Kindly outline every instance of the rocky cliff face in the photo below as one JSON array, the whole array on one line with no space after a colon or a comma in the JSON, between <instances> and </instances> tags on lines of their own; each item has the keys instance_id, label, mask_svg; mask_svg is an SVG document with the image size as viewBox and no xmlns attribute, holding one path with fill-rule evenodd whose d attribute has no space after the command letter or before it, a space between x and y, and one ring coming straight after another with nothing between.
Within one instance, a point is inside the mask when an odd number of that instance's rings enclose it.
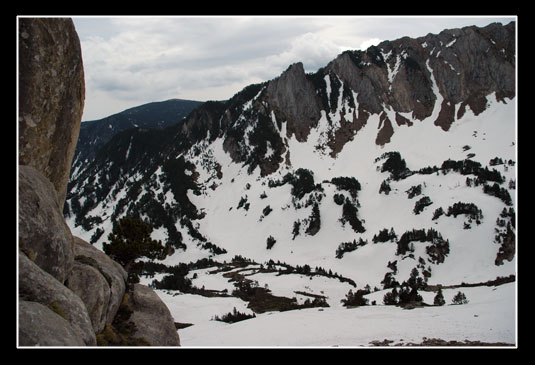
<instances>
[{"instance_id":1,"label":"rocky cliff face","mask_svg":"<svg viewBox=\"0 0 535 365\"><path fill-rule=\"evenodd\" d=\"M388 143L392 123L402 124L407 123L401 113L409 113L413 119L422 120L431 116L436 107L439 112L434 123L445 131L464 114L467 106L477 115L485 109L486 97L495 91L499 99L515 97L515 45L514 40L515 24L511 23L505 26L493 24L483 28L469 27L458 29L446 30L437 35L430 34L416 39L406 37L393 41L386 41L365 51L344 52L327 66L325 70L332 72L356 94L355 101L359 106L359 110L371 114L385 113L382 125L378 133L377 144ZM387 111L395 112L395 120L390 120L386 115Z\"/></svg>"},{"instance_id":2,"label":"rocky cliff face","mask_svg":"<svg viewBox=\"0 0 535 365\"><path fill-rule=\"evenodd\" d=\"M312 82L306 77L302 63L297 63L290 66L280 77L273 80L267 85L267 100L275 112L281 112L285 114L288 122L287 130L288 136L295 134L297 141L306 141L310 129L315 126L320 117L321 103Z\"/></svg>"},{"instance_id":3,"label":"rocky cliff face","mask_svg":"<svg viewBox=\"0 0 535 365\"><path fill-rule=\"evenodd\" d=\"M80 44L71 19L35 19L25 18L19 20L19 162L18 191L19 195L18 280L18 345L23 346L96 346L97 341L115 320L127 293L126 286L127 275L122 267L96 248L72 235L61 214L73 155L79 131L85 90ZM177 332L168 330L174 327L173 319L155 293L146 305L157 310L143 309L143 317L135 323L141 329L151 326L157 318L160 324L149 339L143 340L143 344L175 346L180 344ZM136 297L138 291L145 293L151 288L138 286L129 294ZM144 333L138 331L130 334L134 338L144 337ZM138 311L134 303L134 314Z\"/></svg>"},{"instance_id":4,"label":"rocky cliff face","mask_svg":"<svg viewBox=\"0 0 535 365\"><path fill-rule=\"evenodd\" d=\"M71 164L78 138L85 97L85 89L81 47L71 19L23 19L19 23L19 164L34 166L53 183L58 193L58 203L62 207L64 202Z\"/></svg>"},{"instance_id":5,"label":"rocky cliff face","mask_svg":"<svg viewBox=\"0 0 535 365\"><path fill-rule=\"evenodd\" d=\"M333 158L343 147L366 123L370 115L380 115L376 144L385 146L393 135L393 124L410 126L413 120L421 121L432 116L437 127L447 131L456 120L460 119L468 107L476 116L486 109L488 95L495 93L499 100L515 97L515 23L506 25L492 24L483 28L474 27L446 30L437 35L431 34L415 39L406 37L396 40L383 42L364 51L346 51L314 74L305 74L302 63L293 64L279 77L266 83L252 86L237 94L222 108L221 119L226 121L222 126L226 135L225 146L236 162L257 163L264 158L260 156L255 159L243 144L243 134L238 129L263 129L271 145L285 142L271 134L279 134L282 124L286 121L286 137L294 136L300 142L306 141L311 129L316 128L324 110L331 129L322 148L328 148ZM241 113L236 104L244 104L243 98L250 100L256 96L251 111ZM279 158L259 163L261 167L282 162L285 148L276 149ZM346 112L334 115L340 99ZM267 131L270 123L276 125L279 130ZM265 151L260 142L256 153ZM186 125L196 125L192 117ZM267 168L266 173L277 169Z\"/></svg>"}]
</instances>

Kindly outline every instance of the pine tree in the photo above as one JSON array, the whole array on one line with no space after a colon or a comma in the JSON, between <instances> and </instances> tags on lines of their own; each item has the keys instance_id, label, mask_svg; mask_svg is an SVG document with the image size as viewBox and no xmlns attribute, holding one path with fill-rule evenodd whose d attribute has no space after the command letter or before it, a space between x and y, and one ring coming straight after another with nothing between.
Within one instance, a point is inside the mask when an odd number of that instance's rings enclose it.
<instances>
[{"instance_id":1,"label":"pine tree","mask_svg":"<svg viewBox=\"0 0 535 365\"><path fill-rule=\"evenodd\" d=\"M369 290L364 290L360 289L355 292L357 293L353 293L351 289L350 289L348 293L346 294L346 298L341 300L341 302L344 306L348 307L350 306L355 307L368 305L369 301L369 300L363 297L364 295L369 294Z\"/></svg>"},{"instance_id":2,"label":"pine tree","mask_svg":"<svg viewBox=\"0 0 535 365\"><path fill-rule=\"evenodd\" d=\"M441 288L440 287L435 297L434 298L434 305L438 306L442 306L446 303L445 302Z\"/></svg>"},{"instance_id":3,"label":"pine tree","mask_svg":"<svg viewBox=\"0 0 535 365\"><path fill-rule=\"evenodd\" d=\"M319 206L317 202L315 202L313 206L311 215L309 218L309 224L305 232L306 234L310 235L314 235L320 230L321 222Z\"/></svg>"},{"instance_id":4,"label":"pine tree","mask_svg":"<svg viewBox=\"0 0 535 365\"><path fill-rule=\"evenodd\" d=\"M380 185L379 194L383 192L386 194L384 195L389 195L391 188L389 184L385 179Z\"/></svg>"},{"instance_id":5,"label":"pine tree","mask_svg":"<svg viewBox=\"0 0 535 365\"><path fill-rule=\"evenodd\" d=\"M459 291L454 297L452 300L452 304L466 304L468 303L468 299L467 301L465 294Z\"/></svg>"},{"instance_id":6,"label":"pine tree","mask_svg":"<svg viewBox=\"0 0 535 365\"><path fill-rule=\"evenodd\" d=\"M386 305L396 305L398 302L398 293L396 288L394 287L391 292L386 293L383 298L383 303Z\"/></svg>"},{"instance_id":7,"label":"pine tree","mask_svg":"<svg viewBox=\"0 0 535 365\"><path fill-rule=\"evenodd\" d=\"M270 235L267 239L266 243L267 245L267 249L271 249L274 245L276 243L276 239L272 236Z\"/></svg>"},{"instance_id":8,"label":"pine tree","mask_svg":"<svg viewBox=\"0 0 535 365\"><path fill-rule=\"evenodd\" d=\"M151 239L150 235L153 229L150 225L139 219L128 217L124 217L114 224L112 232L108 236L109 243L103 243L103 251L113 259L122 265L129 276L127 280L131 283L139 282L138 274L141 270L143 266L143 262L136 262L137 259L144 257L151 259L164 259L167 255L168 249L162 245L161 241Z\"/></svg>"}]
</instances>

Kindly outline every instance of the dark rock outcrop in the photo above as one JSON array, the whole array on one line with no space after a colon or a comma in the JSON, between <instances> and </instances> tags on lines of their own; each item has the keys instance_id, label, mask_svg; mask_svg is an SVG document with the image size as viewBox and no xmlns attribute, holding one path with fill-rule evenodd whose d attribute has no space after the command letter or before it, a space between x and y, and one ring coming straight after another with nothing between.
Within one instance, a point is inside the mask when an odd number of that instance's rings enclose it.
<instances>
[{"instance_id":1,"label":"dark rock outcrop","mask_svg":"<svg viewBox=\"0 0 535 365\"><path fill-rule=\"evenodd\" d=\"M294 136L300 142L306 141L312 128L317 126L323 109L332 128L325 145L318 148L330 147L332 158L341 151L346 143L366 124L371 115L381 115L375 143L382 145L389 143L394 133L393 124L412 126L414 120L422 121L436 113L436 118L431 122L447 132L453 123L462 117L468 107L476 116L486 109L488 96L494 92L499 101L515 97L515 22L505 25L493 24L480 28L474 26L448 30L416 39L405 37L392 41L385 41L364 51L345 51L323 68L312 74L305 74L302 63L293 64L277 78L256 87L252 84L230 100L222 113L226 130L225 149L236 162L257 161L243 145L243 130L251 126L259 115L275 115L278 128L286 121L286 137ZM259 95L252 105L253 110L241 115L232 111L241 109L235 104L245 105L255 94ZM346 104L344 113L336 109L340 97ZM340 123L333 123L331 113L339 113ZM386 117L386 110L395 115L395 121ZM194 120L189 120L187 125L197 125ZM399 113L409 113L410 120ZM245 123L243 118L249 118L249 123ZM252 87L256 93L248 92ZM239 100L246 95L247 100Z\"/></svg>"},{"instance_id":2,"label":"dark rock outcrop","mask_svg":"<svg viewBox=\"0 0 535 365\"><path fill-rule=\"evenodd\" d=\"M64 204L71 165L78 137L85 96L85 88L82 58L80 43L72 19L46 18L20 18L19 23L19 164L33 166L52 182L57 192L57 198L60 208Z\"/></svg>"}]
</instances>

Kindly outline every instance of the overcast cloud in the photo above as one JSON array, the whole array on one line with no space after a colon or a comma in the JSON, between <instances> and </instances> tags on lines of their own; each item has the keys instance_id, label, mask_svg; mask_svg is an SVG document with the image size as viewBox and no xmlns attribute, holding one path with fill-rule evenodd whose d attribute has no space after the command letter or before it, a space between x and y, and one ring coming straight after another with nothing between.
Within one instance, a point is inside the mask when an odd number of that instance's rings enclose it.
<instances>
[{"instance_id":1,"label":"overcast cloud","mask_svg":"<svg viewBox=\"0 0 535 365\"><path fill-rule=\"evenodd\" d=\"M263 17L187 17L72 17L81 41L86 84L86 97L83 120L100 119L128 108L150 102L178 98L204 101L228 99L247 85L269 80L281 74L292 62L303 62L306 72L314 72L346 49L364 49L383 40L393 40L404 36L417 37L439 32L444 29L472 25L483 26L496 21L506 24L515 17L492 18L488 17L307 17L274 16Z\"/></svg>"}]
</instances>

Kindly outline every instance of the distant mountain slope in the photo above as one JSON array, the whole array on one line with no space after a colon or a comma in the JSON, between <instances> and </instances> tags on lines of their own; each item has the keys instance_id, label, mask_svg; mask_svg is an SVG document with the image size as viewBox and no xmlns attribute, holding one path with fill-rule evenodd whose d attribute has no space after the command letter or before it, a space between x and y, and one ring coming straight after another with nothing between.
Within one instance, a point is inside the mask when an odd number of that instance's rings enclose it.
<instances>
[{"instance_id":1,"label":"distant mountain slope","mask_svg":"<svg viewBox=\"0 0 535 365\"><path fill-rule=\"evenodd\" d=\"M104 145L116 134L127 129L136 127L148 129L162 129L174 124L184 119L193 109L203 103L199 101L176 99L169 99L171 100L150 103L128 109L116 114L97 120L83 122L81 125L79 139L75 153L73 167L77 166L82 162L87 160L93 158L96 151Z\"/></svg>"}]
</instances>

